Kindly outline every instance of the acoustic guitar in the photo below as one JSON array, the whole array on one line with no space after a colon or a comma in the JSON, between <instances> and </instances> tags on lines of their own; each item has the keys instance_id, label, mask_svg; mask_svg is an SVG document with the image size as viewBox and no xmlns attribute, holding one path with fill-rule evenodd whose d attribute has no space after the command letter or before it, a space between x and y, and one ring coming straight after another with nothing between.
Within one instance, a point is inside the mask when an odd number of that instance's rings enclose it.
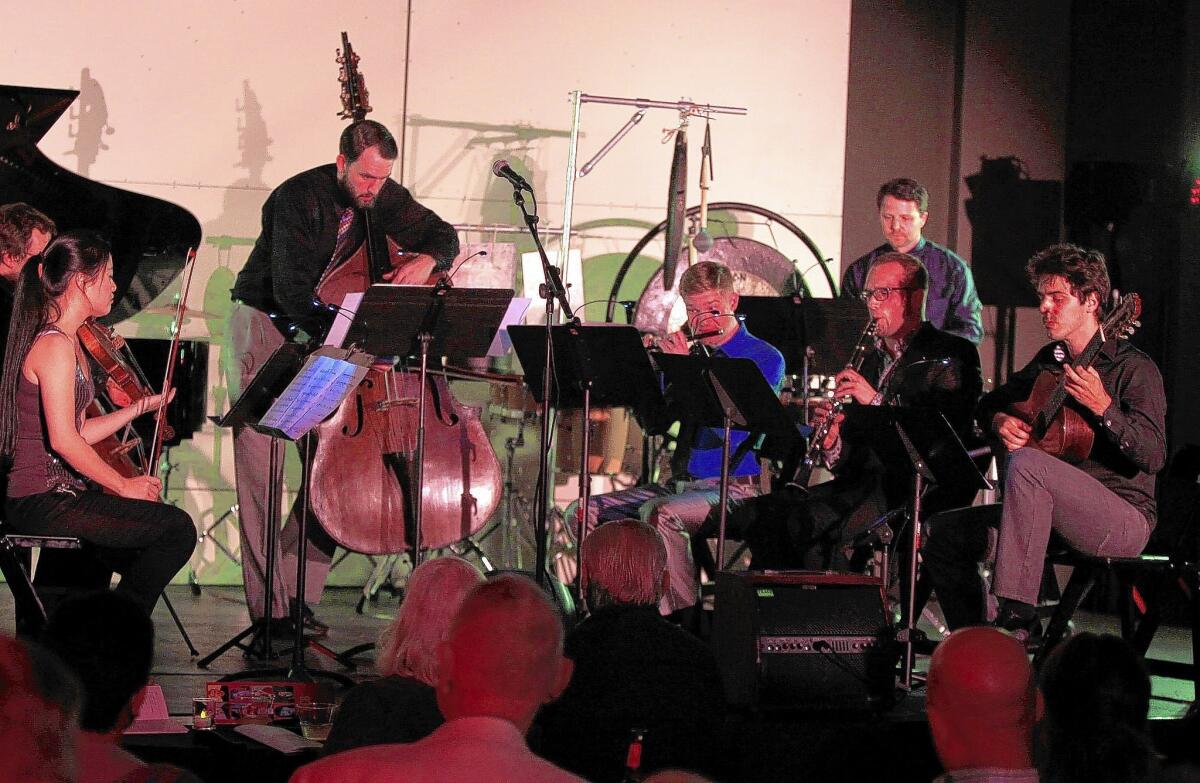
<instances>
[{"instance_id":1,"label":"acoustic guitar","mask_svg":"<svg viewBox=\"0 0 1200 783\"><path fill-rule=\"evenodd\" d=\"M1042 371L1036 379L1028 398L1011 406L1008 412L1032 426L1029 445L1070 463L1080 462L1090 454L1094 441L1094 431L1086 419L1076 408L1066 404L1071 398L1065 389L1066 381L1065 373L1060 369ZM1142 311L1141 297L1135 293L1120 297L1080 356L1071 364L1077 369L1084 369L1091 365L1105 341L1129 336L1141 324L1138 320Z\"/></svg>"}]
</instances>

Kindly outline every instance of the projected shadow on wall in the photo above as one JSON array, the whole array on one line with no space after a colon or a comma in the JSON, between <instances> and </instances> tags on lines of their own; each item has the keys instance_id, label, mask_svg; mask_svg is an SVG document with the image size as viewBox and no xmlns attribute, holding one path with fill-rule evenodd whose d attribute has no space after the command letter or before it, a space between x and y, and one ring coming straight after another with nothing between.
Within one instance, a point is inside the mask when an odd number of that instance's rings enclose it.
<instances>
[{"instance_id":1,"label":"projected shadow on wall","mask_svg":"<svg viewBox=\"0 0 1200 783\"><path fill-rule=\"evenodd\" d=\"M463 189L464 195L478 193L481 200L479 222L524 225L519 212L512 203L510 185L493 175L490 168L493 161L505 158L514 170L523 175L532 184L540 201L546 202L554 195L555 185L547 182L546 170L542 163L544 139L559 139L564 146L570 138L570 130L541 128L520 124L496 124L440 119L411 115L408 120L410 137L403 184L418 193L428 193L436 188L457 169L470 166L470 175L462 179L468 183ZM443 137L453 138L431 161L422 160L425 141L431 131Z\"/></svg>"},{"instance_id":2,"label":"projected shadow on wall","mask_svg":"<svg viewBox=\"0 0 1200 783\"><path fill-rule=\"evenodd\" d=\"M73 147L62 154L77 157L76 173L84 177L90 177L90 168L96 161L100 152L110 149L103 141L104 137L115 133L115 129L108 122L109 115L103 89L98 81L92 77L89 67L83 67L80 74L79 95L69 111L68 136L75 140Z\"/></svg>"}]
</instances>

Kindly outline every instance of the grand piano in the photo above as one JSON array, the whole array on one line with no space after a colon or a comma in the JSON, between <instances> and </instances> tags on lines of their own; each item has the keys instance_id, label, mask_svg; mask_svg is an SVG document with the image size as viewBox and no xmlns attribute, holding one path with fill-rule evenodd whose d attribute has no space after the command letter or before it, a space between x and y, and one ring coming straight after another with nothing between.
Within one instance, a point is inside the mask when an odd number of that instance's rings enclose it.
<instances>
[{"instance_id":1,"label":"grand piano","mask_svg":"<svg viewBox=\"0 0 1200 783\"><path fill-rule=\"evenodd\" d=\"M36 145L79 95L77 90L0 85L0 204L23 200L53 218L59 231L81 228L94 229L111 241L117 297L105 322L113 325L141 311L181 273L190 248L198 247L201 237L201 224L191 212L173 203L116 188L80 176L50 161ZM191 435L203 420L207 349L204 343L182 343L176 377L177 396L167 411L178 438ZM161 378L158 368L165 366L169 335L164 334L162 339L130 340L130 348L150 379Z\"/></svg>"}]
</instances>

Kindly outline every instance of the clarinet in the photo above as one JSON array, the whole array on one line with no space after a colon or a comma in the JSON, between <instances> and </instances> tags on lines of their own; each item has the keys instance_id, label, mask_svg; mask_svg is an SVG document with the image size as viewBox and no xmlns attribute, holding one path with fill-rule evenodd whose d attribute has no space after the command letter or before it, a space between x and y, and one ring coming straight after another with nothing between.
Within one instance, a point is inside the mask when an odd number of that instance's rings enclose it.
<instances>
[{"instance_id":1,"label":"clarinet","mask_svg":"<svg viewBox=\"0 0 1200 783\"><path fill-rule=\"evenodd\" d=\"M828 435L836 417L841 411L845 403L843 399L836 399L826 417L814 431L810 437L804 458L793 478L787 485L806 489L813 471L824 453L823 442ZM845 367L858 372L866 358L868 348L873 344L877 326L876 321L872 318L868 322L857 342L850 358Z\"/></svg>"}]
</instances>

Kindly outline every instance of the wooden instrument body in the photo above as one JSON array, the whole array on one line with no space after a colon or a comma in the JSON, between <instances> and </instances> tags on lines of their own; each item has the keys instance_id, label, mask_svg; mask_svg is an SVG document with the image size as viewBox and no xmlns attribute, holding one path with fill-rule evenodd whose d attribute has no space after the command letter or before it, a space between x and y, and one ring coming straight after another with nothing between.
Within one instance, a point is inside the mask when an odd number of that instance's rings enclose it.
<instances>
[{"instance_id":1,"label":"wooden instrument body","mask_svg":"<svg viewBox=\"0 0 1200 783\"><path fill-rule=\"evenodd\" d=\"M125 345L124 340L110 327L101 324L94 319L88 319L82 323L77 333L82 346L106 374L129 399L131 403L135 403L146 397L152 396L156 393L151 389L131 356L127 357L122 355ZM174 439L175 432L168 426L164 425L163 440Z\"/></svg>"},{"instance_id":2,"label":"wooden instrument body","mask_svg":"<svg viewBox=\"0 0 1200 783\"><path fill-rule=\"evenodd\" d=\"M1062 382L1063 373L1044 370L1037 377L1027 400L1011 405L1010 413L1033 427L1028 445L1073 464L1085 460L1093 448L1095 432L1078 411L1067 405L1060 406L1057 413L1046 422L1042 413Z\"/></svg>"},{"instance_id":3,"label":"wooden instrument body","mask_svg":"<svg viewBox=\"0 0 1200 783\"><path fill-rule=\"evenodd\" d=\"M372 369L358 388L316 432L317 442L309 492L313 511L334 540L347 549L368 554L403 552L409 546L413 509L419 377L416 373ZM498 505L501 489L500 466L475 408L456 405L443 378L430 380L426 401L427 406L421 548L443 548L479 532ZM395 400L388 405L388 384L394 383Z\"/></svg>"},{"instance_id":4,"label":"wooden instrument body","mask_svg":"<svg viewBox=\"0 0 1200 783\"><path fill-rule=\"evenodd\" d=\"M355 253L324 276L317 286L316 294L325 303L340 306L345 296L350 293L361 293L366 291L374 282L369 263L367 246L365 242ZM429 255L403 252L389 236L386 240L388 251L388 258L393 270L398 270L411 263L421 260L433 261ZM425 283L434 284L442 273L434 272Z\"/></svg>"}]
</instances>

